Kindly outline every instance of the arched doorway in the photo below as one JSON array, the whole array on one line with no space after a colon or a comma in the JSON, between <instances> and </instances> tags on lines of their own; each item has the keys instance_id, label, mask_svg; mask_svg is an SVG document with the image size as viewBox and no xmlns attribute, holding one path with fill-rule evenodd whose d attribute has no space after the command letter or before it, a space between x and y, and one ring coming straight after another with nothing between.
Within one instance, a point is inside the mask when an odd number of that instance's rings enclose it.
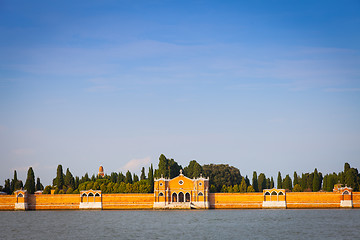
<instances>
[{"instance_id":1,"label":"arched doorway","mask_svg":"<svg viewBox=\"0 0 360 240\"><path fill-rule=\"evenodd\" d=\"M177 195L178 194L174 193L172 195L172 202L177 202Z\"/></svg>"},{"instance_id":2,"label":"arched doorway","mask_svg":"<svg viewBox=\"0 0 360 240\"><path fill-rule=\"evenodd\" d=\"M179 194L179 202L184 202L184 195L181 191Z\"/></svg>"},{"instance_id":3,"label":"arched doorway","mask_svg":"<svg viewBox=\"0 0 360 240\"><path fill-rule=\"evenodd\" d=\"M187 192L185 195L185 200L186 202L190 202L191 200L190 194Z\"/></svg>"}]
</instances>

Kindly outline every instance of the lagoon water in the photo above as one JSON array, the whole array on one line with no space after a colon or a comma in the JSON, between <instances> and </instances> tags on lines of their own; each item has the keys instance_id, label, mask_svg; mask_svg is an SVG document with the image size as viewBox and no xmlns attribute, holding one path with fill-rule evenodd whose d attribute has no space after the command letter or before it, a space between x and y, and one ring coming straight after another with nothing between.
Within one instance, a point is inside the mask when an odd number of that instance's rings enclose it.
<instances>
[{"instance_id":1,"label":"lagoon water","mask_svg":"<svg viewBox=\"0 0 360 240\"><path fill-rule=\"evenodd\" d=\"M47 239L168 239L291 239L360 239L360 209L328 209L326 210L229 210L177 211L32 211L22 212L16 211L0 212L1 239L34 239L38 240Z\"/></svg>"}]
</instances>

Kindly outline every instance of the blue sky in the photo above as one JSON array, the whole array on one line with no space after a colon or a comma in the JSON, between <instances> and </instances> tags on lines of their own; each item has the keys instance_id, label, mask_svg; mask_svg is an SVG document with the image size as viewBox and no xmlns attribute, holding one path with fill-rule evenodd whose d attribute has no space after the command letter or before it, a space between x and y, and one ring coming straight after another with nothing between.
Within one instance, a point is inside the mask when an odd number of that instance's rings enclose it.
<instances>
[{"instance_id":1,"label":"blue sky","mask_svg":"<svg viewBox=\"0 0 360 240\"><path fill-rule=\"evenodd\" d=\"M360 168L360 3L356 1L254 1L246 3L239 1L92 1L0 1L0 141L1 181L12 177L14 168L18 170L19 177L25 180L27 168L33 166L36 176L40 176L44 184L50 184L59 163L77 175L96 173L99 165L103 165L106 172L131 170L139 173L142 166L156 165L161 152L184 165L195 158L199 163L226 163L238 167L243 175L251 175L253 170L275 177L280 169L282 175L313 171L315 167L325 173L342 170L344 162Z\"/></svg>"}]
</instances>

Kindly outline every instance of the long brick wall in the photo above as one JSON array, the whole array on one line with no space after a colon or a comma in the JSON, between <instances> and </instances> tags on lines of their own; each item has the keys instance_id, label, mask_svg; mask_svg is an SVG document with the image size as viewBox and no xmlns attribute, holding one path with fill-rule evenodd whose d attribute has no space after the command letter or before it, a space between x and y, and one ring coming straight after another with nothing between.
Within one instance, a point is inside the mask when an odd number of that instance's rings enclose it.
<instances>
[{"instance_id":1,"label":"long brick wall","mask_svg":"<svg viewBox=\"0 0 360 240\"><path fill-rule=\"evenodd\" d=\"M302 208L340 208L341 195L337 193L327 192L288 192L286 195L286 207L291 209ZM262 193L210 193L209 198L210 208L219 209L259 209L263 208L264 197ZM28 210L78 210L81 198L78 194L34 195L27 195ZM154 201L154 194L150 193L151 194L102 194L101 199L102 205L102 209L152 209ZM16 196L14 195L0 195L0 210L15 210ZM353 192L352 198L354 208L360 208L360 192Z\"/></svg>"}]
</instances>

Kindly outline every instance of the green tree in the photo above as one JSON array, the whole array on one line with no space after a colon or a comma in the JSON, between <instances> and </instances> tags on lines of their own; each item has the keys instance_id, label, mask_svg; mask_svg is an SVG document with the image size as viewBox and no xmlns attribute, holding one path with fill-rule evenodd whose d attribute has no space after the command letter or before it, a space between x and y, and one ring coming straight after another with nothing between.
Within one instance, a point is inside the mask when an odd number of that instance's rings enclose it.
<instances>
[{"instance_id":1,"label":"green tree","mask_svg":"<svg viewBox=\"0 0 360 240\"><path fill-rule=\"evenodd\" d=\"M17 173L15 169L14 172L14 176L11 182L11 192L13 192L17 190L21 189L22 185L21 187L22 184L21 181L19 181L17 177Z\"/></svg>"},{"instance_id":2,"label":"green tree","mask_svg":"<svg viewBox=\"0 0 360 240\"><path fill-rule=\"evenodd\" d=\"M257 174L255 170L253 173L252 184L254 191L257 192L259 191L258 186Z\"/></svg>"},{"instance_id":3,"label":"green tree","mask_svg":"<svg viewBox=\"0 0 360 240\"><path fill-rule=\"evenodd\" d=\"M235 184L233 187L233 192L236 193L240 192L240 190L239 185Z\"/></svg>"},{"instance_id":4,"label":"green tree","mask_svg":"<svg viewBox=\"0 0 360 240\"><path fill-rule=\"evenodd\" d=\"M150 165L148 175L148 180L150 187L150 192L154 192L154 177L153 166L151 163L151 167Z\"/></svg>"},{"instance_id":5,"label":"green tree","mask_svg":"<svg viewBox=\"0 0 360 240\"><path fill-rule=\"evenodd\" d=\"M131 184L133 181L132 180L132 176L129 170L128 170L126 174L125 183L127 183Z\"/></svg>"},{"instance_id":6,"label":"green tree","mask_svg":"<svg viewBox=\"0 0 360 240\"><path fill-rule=\"evenodd\" d=\"M285 189L292 190L292 181L289 175L286 175L286 176L282 184L282 187Z\"/></svg>"},{"instance_id":7,"label":"green tree","mask_svg":"<svg viewBox=\"0 0 360 240\"><path fill-rule=\"evenodd\" d=\"M9 194L13 193L11 191L11 183L10 179L6 179L5 182L3 190L5 192L8 194Z\"/></svg>"},{"instance_id":8,"label":"green tree","mask_svg":"<svg viewBox=\"0 0 360 240\"><path fill-rule=\"evenodd\" d=\"M302 190L300 185L298 184L296 184L293 189L293 192L301 192Z\"/></svg>"},{"instance_id":9,"label":"green tree","mask_svg":"<svg viewBox=\"0 0 360 240\"><path fill-rule=\"evenodd\" d=\"M230 186L232 186L236 184L240 184L241 182L242 177L241 177L239 169L236 168L232 166L230 166L226 164L211 164L207 165L202 165L204 176L209 177L209 181L210 185L214 185L216 188L216 192L220 192L222 188L223 185Z\"/></svg>"},{"instance_id":10,"label":"green tree","mask_svg":"<svg viewBox=\"0 0 360 240\"><path fill-rule=\"evenodd\" d=\"M44 188L40 181L40 179L41 178L37 177L36 185L35 190L37 191L45 189Z\"/></svg>"},{"instance_id":11,"label":"green tree","mask_svg":"<svg viewBox=\"0 0 360 240\"><path fill-rule=\"evenodd\" d=\"M140 180L145 180L146 178L145 172L145 168L143 166L142 168L140 178Z\"/></svg>"},{"instance_id":12,"label":"green tree","mask_svg":"<svg viewBox=\"0 0 360 240\"><path fill-rule=\"evenodd\" d=\"M44 194L50 194L51 192L51 186L49 185L45 187L43 193Z\"/></svg>"},{"instance_id":13,"label":"green tree","mask_svg":"<svg viewBox=\"0 0 360 240\"><path fill-rule=\"evenodd\" d=\"M184 175L190 178L197 178L203 173L203 169L201 165L200 164L195 161L197 160L192 160L187 167L184 168Z\"/></svg>"},{"instance_id":14,"label":"green tree","mask_svg":"<svg viewBox=\"0 0 360 240\"><path fill-rule=\"evenodd\" d=\"M255 192L254 188L250 185L249 185L247 189L247 192Z\"/></svg>"},{"instance_id":15,"label":"green tree","mask_svg":"<svg viewBox=\"0 0 360 240\"><path fill-rule=\"evenodd\" d=\"M258 177L258 186L257 190L258 192L262 192L264 188L265 190L266 188L266 177L264 173L260 173Z\"/></svg>"},{"instance_id":16,"label":"green tree","mask_svg":"<svg viewBox=\"0 0 360 240\"><path fill-rule=\"evenodd\" d=\"M280 171L278 172L277 183L277 189L282 189L283 188L282 183L282 179Z\"/></svg>"},{"instance_id":17,"label":"green tree","mask_svg":"<svg viewBox=\"0 0 360 240\"><path fill-rule=\"evenodd\" d=\"M133 181L134 183L139 181L139 177L134 173L133 176Z\"/></svg>"},{"instance_id":18,"label":"green tree","mask_svg":"<svg viewBox=\"0 0 360 240\"><path fill-rule=\"evenodd\" d=\"M247 185L245 181L245 177L244 179L243 177L240 185L240 189L239 189L241 193L245 193L247 190Z\"/></svg>"},{"instance_id":19,"label":"green tree","mask_svg":"<svg viewBox=\"0 0 360 240\"><path fill-rule=\"evenodd\" d=\"M70 188L74 189L75 187L75 180L72 174L69 169L70 168L67 168L64 181L64 185L68 188Z\"/></svg>"},{"instance_id":20,"label":"green tree","mask_svg":"<svg viewBox=\"0 0 360 240\"><path fill-rule=\"evenodd\" d=\"M319 174L316 168L315 167L313 180L313 184L312 188L313 192L317 192L319 191L321 187L321 183Z\"/></svg>"},{"instance_id":21,"label":"green tree","mask_svg":"<svg viewBox=\"0 0 360 240\"><path fill-rule=\"evenodd\" d=\"M357 181L358 173L357 169L353 168L351 168L347 170L345 174L345 184L349 187L353 188L354 191L356 191L358 190L358 186Z\"/></svg>"},{"instance_id":22,"label":"green tree","mask_svg":"<svg viewBox=\"0 0 360 240\"><path fill-rule=\"evenodd\" d=\"M293 184L294 188L296 184L299 184L298 176L296 172L297 171L294 171L294 175Z\"/></svg>"},{"instance_id":23,"label":"green tree","mask_svg":"<svg viewBox=\"0 0 360 240\"><path fill-rule=\"evenodd\" d=\"M62 165L59 164L57 168L57 175L55 179L55 186L57 186L57 188L62 189L64 185L64 176L63 172Z\"/></svg>"},{"instance_id":24,"label":"green tree","mask_svg":"<svg viewBox=\"0 0 360 240\"><path fill-rule=\"evenodd\" d=\"M34 172L32 168L33 167L30 167L27 174L27 177L25 185L25 189L27 190L29 194L33 194L35 191L35 177Z\"/></svg>"},{"instance_id":25,"label":"green tree","mask_svg":"<svg viewBox=\"0 0 360 240\"><path fill-rule=\"evenodd\" d=\"M274 181L273 177L271 177L270 184L270 189L274 188Z\"/></svg>"}]
</instances>

